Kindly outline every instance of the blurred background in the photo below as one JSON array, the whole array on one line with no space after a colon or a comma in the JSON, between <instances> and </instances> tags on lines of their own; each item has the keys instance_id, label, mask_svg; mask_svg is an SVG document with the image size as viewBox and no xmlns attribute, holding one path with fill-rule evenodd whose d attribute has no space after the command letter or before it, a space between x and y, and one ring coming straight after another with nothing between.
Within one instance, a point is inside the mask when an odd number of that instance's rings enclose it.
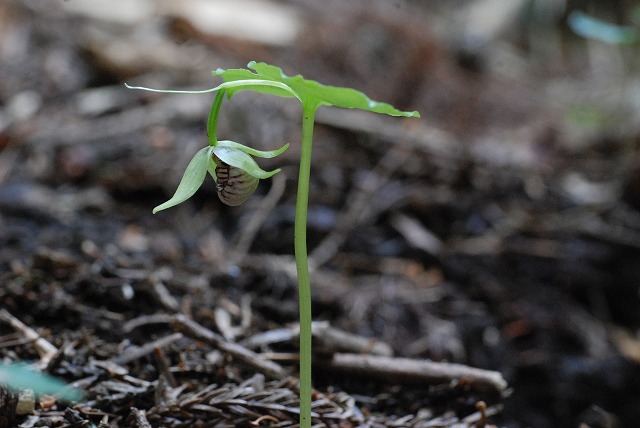
<instances>
[{"instance_id":1,"label":"blurred background","mask_svg":"<svg viewBox=\"0 0 640 428\"><path fill-rule=\"evenodd\" d=\"M223 104L218 136L264 150L292 144L284 156L259 162L266 169L282 167L283 173L261 183L254 197L238 209L221 205L210 179L188 203L153 216L150 209L171 197L192 154L207 144L204 124L214 96L156 94L125 89L123 83L166 89L206 89L220 83L210 75L215 68L243 68L251 60L264 61L325 84L353 87L403 110L419 110L422 119L399 119L325 107L318 112L310 196L309 245L314 266L314 317L350 332L389 343L396 355L460 363L501 372L510 384L511 395L493 401L504 406L494 420L500 426L632 427L640 418L640 78L640 9L635 1L557 0L359 0L157 0L4 0L0 5L0 304L34 327L47 328L52 341L66 342L82 328L104 342L120 343L125 336L114 333L115 321L169 310L148 289L147 274L161 271L178 307L206 320L213 308L250 297L253 320L241 337L297 320L296 279L291 274L294 205L300 133L300 108L294 101L242 92ZM408 413L435 403L424 393L411 404L394 404ZM327 383L315 387L372 393L364 386ZM4 357L29 359L29 351L4 348ZM456 410L473 408L472 398L444 405Z\"/></svg>"}]
</instances>

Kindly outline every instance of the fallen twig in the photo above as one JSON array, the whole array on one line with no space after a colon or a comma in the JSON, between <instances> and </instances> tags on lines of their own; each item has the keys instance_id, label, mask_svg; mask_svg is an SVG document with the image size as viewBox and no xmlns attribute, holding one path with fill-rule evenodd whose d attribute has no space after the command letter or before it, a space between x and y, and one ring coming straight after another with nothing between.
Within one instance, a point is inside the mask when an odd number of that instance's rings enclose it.
<instances>
[{"instance_id":1,"label":"fallen twig","mask_svg":"<svg viewBox=\"0 0 640 428\"><path fill-rule=\"evenodd\" d=\"M135 426L137 428L150 428L152 427L148 420L147 419L146 415L145 410L141 410L134 407L132 408L131 409L131 416L133 417Z\"/></svg>"},{"instance_id":2,"label":"fallen twig","mask_svg":"<svg viewBox=\"0 0 640 428\"><path fill-rule=\"evenodd\" d=\"M180 333L174 333L169 335L135 348L130 348L121 354L111 359L110 361L118 365L122 365L140 358L149 354L153 353L156 348L161 348L182 338L184 336Z\"/></svg>"},{"instance_id":3,"label":"fallen twig","mask_svg":"<svg viewBox=\"0 0 640 428\"><path fill-rule=\"evenodd\" d=\"M15 317L5 309L0 309L0 319L10 324L13 328L17 330L28 339L34 341L34 346L42 358L38 364L39 368L43 368L47 366L50 360L58 353L58 349L48 341L40 336L35 330L21 322L18 318Z\"/></svg>"},{"instance_id":4,"label":"fallen twig","mask_svg":"<svg viewBox=\"0 0 640 428\"><path fill-rule=\"evenodd\" d=\"M373 338L358 335L341 330L331 326L328 322L317 321L312 323L312 331L314 343L314 352L329 354L340 352L362 353L367 354L387 356L391 356L393 351L389 345ZM247 339L241 343L249 348L256 348L276 343L291 342L299 337L299 325L294 327L288 328L276 329L257 334Z\"/></svg>"},{"instance_id":5,"label":"fallen twig","mask_svg":"<svg viewBox=\"0 0 640 428\"><path fill-rule=\"evenodd\" d=\"M332 358L323 364L330 369L342 372L346 371L354 375L362 375L380 380L404 384L411 384L453 382L462 383L478 390L492 390L503 395L507 389L507 383L499 372L475 368L460 364L437 362L432 361L357 354L334 354Z\"/></svg>"},{"instance_id":6,"label":"fallen twig","mask_svg":"<svg viewBox=\"0 0 640 428\"><path fill-rule=\"evenodd\" d=\"M151 315L142 315L136 318L134 318L124 323L121 328L123 333L129 333L135 329L140 327L149 325L154 324L169 324L173 319L172 315L166 314L155 314Z\"/></svg>"},{"instance_id":7,"label":"fallen twig","mask_svg":"<svg viewBox=\"0 0 640 428\"><path fill-rule=\"evenodd\" d=\"M172 322L175 328L183 332L190 337L209 343L223 351L259 370L267 376L277 379L281 379L285 377L287 373L283 367L271 361L265 359L258 354L238 344L228 342L221 336L185 316L181 314L177 314L173 318Z\"/></svg>"},{"instance_id":8,"label":"fallen twig","mask_svg":"<svg viewBox=\"0 0 640 428\"><path fill-rule=\"evenodd\" d=\"M158 366L158 370L165 379L169 387L174 388L178 386L178 384L173 374L170 370L170 364L169 360L165 354L163 349L157 346L154 350L154 355Z\"/></svg>"}]
</instances>

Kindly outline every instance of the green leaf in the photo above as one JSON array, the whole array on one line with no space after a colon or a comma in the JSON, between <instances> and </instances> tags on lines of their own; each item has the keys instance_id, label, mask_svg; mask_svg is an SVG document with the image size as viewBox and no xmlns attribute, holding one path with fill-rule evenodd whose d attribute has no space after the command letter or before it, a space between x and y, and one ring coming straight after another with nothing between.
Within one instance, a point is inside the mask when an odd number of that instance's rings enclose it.
<instances>
[{"instance_id":1,"label":"green leaf","mask_svg":"<svg viewBox=\"0 0 640 428\"><path fill-rule=\"evenodd\" d=\"M262 158L271 158L275 157L279 155L288 149L289 145L288 143L281 147L277 149L269 151L265 151L257 150L252 148L233 141L227 140L223 140L217 142L217 147L224 147L235 148L240 150L250 155Z\"/></svg>"},{"instance_id":2,"label":"green leaf","mask_svg":"<svg viewBox=\"0 0 640 428\"><path fill-rule=\"evenodd\" d=\"M13 389L19 389L28 388L33 390L38 394L51 394L68 401L77 401L82 399L82 392L76 389L68 387L65 383L49 375L32 370L27 364L19 363L12 363L14 364L0 365L0 383L4 384Z\"/></svg>"},{"instance_id":3,"label":"green leaf","mask_svg":"<svg viewBox=\"0 0 640 428\"><path fill-rule=\"evenodd\" d=\"M261 169L253 158L248 154L236 148L220 146L213 146L211 149L216 156L222 161L229 165L242 169L252 176L261 179L269 178L281 170L279 169L271 171L265 171Z\"/></svg>"},{"instance_id":4,"label":"green leaf","mask_svg":"<svg viewBox=\"0 0 640 428\"><path fill-rule=\"evenodd\" d=\"M314 109L321 105L334 106L344 108L354 108L396 116L419 117L418 111L408 112L400 111L389 104L372 100L361 92L354 89L324 85L312 80L305 79L300 75L290 77L284 74L280 68L261 62L252 61L247 66L255 72L245 69L218 69L213 72L213 76L219 76L227 83L238 81L248 82L252 80L263 82L268 81L282 83L289 87L305 107ZM246 86L230 87L226 87L229 96L242 89L251 89L259 92L286 97L292 96L289 92L277 87L259 86L261 87Z\"/></svg>"},{"instance_id":5,"label":"green leaf","mask_svg":"<svg viewBox=\"0 0 640 428\"><path fill-rule=\"evenodd\" d=\"M192 159L187 167L180 183L175 193L171 199L153 209L153 213L175 206L183 202L192 196L199 188L202 184L206 175L211 154L212 147L205 147L197 152Z\"/></svg>"}]
</instances>

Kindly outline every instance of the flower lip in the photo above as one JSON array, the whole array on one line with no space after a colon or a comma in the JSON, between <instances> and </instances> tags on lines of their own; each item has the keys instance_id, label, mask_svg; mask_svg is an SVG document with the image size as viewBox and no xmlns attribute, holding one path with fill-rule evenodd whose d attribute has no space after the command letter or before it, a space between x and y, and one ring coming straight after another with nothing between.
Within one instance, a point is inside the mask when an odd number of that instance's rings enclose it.
<instances>
[{"instance_id":1,"label":"flower lip","mask_svg":"<svg viewBox=\"0 0 640 428\"><path fill-rule=\"evenodd\" d=\"M217 180L216 188L218 192L218 196L221 201L227 205L232 206L238 206L245 202L255 191L259 183L259 179L251 175L247 172L239 168L221 162L215 167L215 172Z\"/></svg>"}]
</instances>

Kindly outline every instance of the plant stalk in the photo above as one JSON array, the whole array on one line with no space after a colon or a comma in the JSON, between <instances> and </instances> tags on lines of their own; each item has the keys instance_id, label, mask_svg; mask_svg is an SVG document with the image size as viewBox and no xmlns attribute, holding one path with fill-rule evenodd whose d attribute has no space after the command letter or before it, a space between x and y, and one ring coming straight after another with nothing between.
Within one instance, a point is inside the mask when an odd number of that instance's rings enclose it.
<instances>
[{"instance_id":1,"label":"plant stalk","mask_svg":"<svg viewBox=\"0 0 640 428\"><path fill-rule=\"evenodd\" d=\"M302 137L300 163L295 216L294 239L295 254L299 291L300 331L299 339L300 345L300 428L311 428L311 398L312 388L311 384L312 358L311 348L312 342L312 330L311 291L306 238L307 226L307 216L309 189L313 131L316 107L308 108L303 108Z\"/></svg>"},{"instance_id":2,"label":"plant stalk","mask_svg":"<svg viewBox=\"0 0 640 428\"><path fill-rule=\"evenodd\" d=\"M207 134L210 146L217 146L217 126L219 114L222 102L223 102L226 90L222 89L217 92L208 117L207 124Z\"/></svg>"}]
</instances>

